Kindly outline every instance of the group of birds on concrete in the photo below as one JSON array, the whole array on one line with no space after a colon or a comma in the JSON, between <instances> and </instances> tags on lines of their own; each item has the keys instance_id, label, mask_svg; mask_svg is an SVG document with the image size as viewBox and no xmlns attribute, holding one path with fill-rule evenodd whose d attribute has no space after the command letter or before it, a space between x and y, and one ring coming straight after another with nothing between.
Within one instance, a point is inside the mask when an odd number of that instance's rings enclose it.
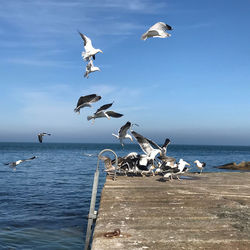
<instances>
[{"instance_id":1,"label":"group of birds on concrete","mask_svg":"<svg viewBox=\"0 0 250 250\"><path fill-rule=\"evenodd\" d=\"M136 152L132 152L123 157L118 157L118 164L119 165L115 166L115 159L111 160L112 159L106 156L101 156L100 159L104 161L105 168L105 172L111 176L116 170L116 173L124 175L139 175L143 176L150 175L160 175L171 180L175 177L180 181L179 175L181 175L188 171L188 166L192 166L181 158L178 163L174 157L167 156L167 147L170 143L170 139L167 138L162 146L160 146L152 140L145 137L131 129L131 123L127 122L124 126L122 126L119 132L116 136L122 144L122 140L126 138L133 140L131 135L129 135L127 131L129 130L138 143L144 154L139 154ZM201 173L206 164L203 161L202 163L197 160L193 162L196 163L196 167L200 169L200 173Z\"/></svg>"}]
</instances>

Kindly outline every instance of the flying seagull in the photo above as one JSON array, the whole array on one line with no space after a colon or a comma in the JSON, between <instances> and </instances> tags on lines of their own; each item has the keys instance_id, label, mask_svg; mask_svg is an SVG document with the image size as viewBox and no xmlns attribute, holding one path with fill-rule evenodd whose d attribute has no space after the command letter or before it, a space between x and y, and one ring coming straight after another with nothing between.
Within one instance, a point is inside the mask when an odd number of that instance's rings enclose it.
<instances>
[{"instance_id":1,"label":"flying seagull","mask_svg":"<svg viewBox=\"0 0 250 250\"><path fill-rule=\"evenodd\" d=\"M85 61L89 61L91 58L92 57L95 61L95 55L99 52L103 53L102 50L98 49L95 49L92 45L91 39L89 38L85 35L78 31L82 39L83 39L85 52L82 52L82 56Z\"/></svg>"},{"instance_id":2,"label":"flying seagull","mask_svg":"<svg viewBox=\"0 0 250 250\"><path fill-rule=\"evenodd\" d=\"M86 73L85 71L84 77L89 78L89 74L96 71L100 71L100 68L99 67L95 67L92 60L90 60L86 66Z\"/></svg>"},{"instance_id":3,"label":"flying seagull","mask_svg":"<svg viewBox=\"0 0 250 250\"><path fill-rule=\"evenodd\" d=\"M161 150L158 148L159 149L154 149L151 145L148 139L143 136L139 134L134 131L131 131L132 134L136 139L143 152L147 155L148 160L154 160L157 154L161 154Z\"/></svg>"},{"instance_id":4,"label":"flying seagull","mask_svg":"<svg viewBox=\"0 0 250 250\"><path fill-rule=\"evenodd\" d=\"M172 35L168 33L167 34L166 30L173 30L173 28L167 24L166 24L162 22L158 22L148 29L141 37L142 40L146 40L147 38L154 37L164 38L169 37Z\"/></svg>"},{"instance_id":5,"label":"flying seagull","mask_svg":"<svg viewBox=\"0 0 250 250\"><path fill-rule=\"evenodd\" d=\"M194 161L195 164L196 162L196 167L200 169L200 173L201 173L203 169L206 165L206 163L205 162L201 162L198 160Z\"/></svg>"},{"instance_id":6,"label":"flying seagull","mask_svg":"<svg viewBox=\"0 0 250 250\"><path fill-rule=\"evenodd\" d=\"M125 125L122 126L118 132L118 135L117 135L113 133L111 134L114 136L118 139L119 139L122 146L124 146L123 141L123 139L127 138L131 140L132 141L133 141L132 136L130 134L129 135L127 131L131 128L131 122L128 121Z\"/></svg>"},{"instance_id":7,"label":"flying seagull","mask_svg":"<svg viewBox=\"0 0 250 250\"><path fill-rule=\"evenodd\" d=\"M18 160L14 162L4 163L4 165L8 165L9 167L13 168L14 172L16 170L16 166L23 162L32 160L37 158L37 156L33 156L33 157L26 159L22 160Z\"/></svg>"},{"instance_id":8,"label":"flying seagull","mask_svg":"<svg viewBox=\"0 0 250 250\"><path fill-rule=\"evenodd\" d=\"M92 95L81 96L78 100L76 107L74 110L74 111L79 113L80 115L80 109L86 107L92 107L91 104L100 100L101 98L101 96L97 96L96 94L90 94Z\"/></svg>"},{"instance_id":9,"label":"flying seagull","mask_svg":"<svg viewBox=\"0 0 250 250\"><path fill-rule=\"evenodd\" d=\"M38 135L38 139L41 144L43 140L43 136L46 135L51 136L51 134L47 133L39 133Z\"/></svg>"},{"instance_id":10,"label":"flying seagull","mask_svg":"<svg viewBox=\"0 0 250 250\"><path fill-rule=\"evenodd\" d=\"M105 117L109 119L111 118L109 117L118 118L120 117L123 116L123 114L117 113L113 111L104 111L111 107L113 103L109 103L111 104L106 104L102 106L98 109L97 110L92 116L87 116L87 120L89 121L89 120L93 119L93 124L96 118L99 118Z\"/></svg>"}]
</instances>

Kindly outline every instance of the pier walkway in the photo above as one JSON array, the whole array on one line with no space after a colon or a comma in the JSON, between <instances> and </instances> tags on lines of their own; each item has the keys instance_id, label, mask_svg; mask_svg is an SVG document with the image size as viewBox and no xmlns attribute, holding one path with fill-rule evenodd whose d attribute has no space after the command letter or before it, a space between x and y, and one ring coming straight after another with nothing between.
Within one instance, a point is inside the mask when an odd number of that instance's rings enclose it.
<instances>
[{"instance_id":1,"label":"pier walkway","mask_svg":"<svg viewBox=\"0 0 250 250\"><path fill-rule=\"evenodd\" d=\"M132 177L118 176L117 180L113 181L107 178L102 193L99 211L93 237L92 250L104 250L108 249L131 250L148 249L153 250L176 249L206 249L245 250L250 249L250 172L240 173L233 172L227 173L202 173L201 175L192 173L187 174L181 181L176 180L170 181L162 181L160 176L150 177ZM120 235L112 237L105 237L106 232L112 232L116 229L120 229Z\"/></svg>"}]
</instances>

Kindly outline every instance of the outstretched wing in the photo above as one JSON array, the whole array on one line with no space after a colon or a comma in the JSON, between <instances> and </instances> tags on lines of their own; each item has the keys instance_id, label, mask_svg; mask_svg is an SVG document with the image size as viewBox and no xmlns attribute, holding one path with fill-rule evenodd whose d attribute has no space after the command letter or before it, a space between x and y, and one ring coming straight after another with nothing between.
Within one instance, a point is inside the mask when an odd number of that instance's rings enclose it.
<instances>
[{"instance_id":1,"label":"outstretched wing","mask_svg":"<svg viewBox=\"0 0 250 250\"><path fill-rule=\"evenodd\" d=\"M89 38L85 35L78 31L80 35L84 42L85 51L87 47L87 49L90 47L92 47L92 43L90 39L91 38Z\"/></svg>"},{"instance_id":2,"label":"outstretched wing","mask_svg":"<svg viewBox=\"0 0 250 250\"><path fill-rule=\"evenodd\" d=\"M22 162L27 161L28 161L38 158L35 156L32 157L27 159L21 160Z\"/></svg>"},{"instance_id":3,"label":"outstretched wing","mask_svg":"<svg viewBox=\"0 0 250 250\"><path fill-rule=\"evenodd\" d=\"M43 134L38 134L38 139L41 144L42 142L43 136L41 135Z\"/></svg>"},{"instance_id":4,"label":"outstretched wing","mask_svg":"<svg viewBox=\"0 0 250 250\"><path fill-rule=\"evenodd\" d=\"M155 147L161 150L163 149L157 144L153 141L149 139L147 139L150 144Z\"/></svg>"},{"instance_id":5,"label":"outstretched wing","mask_svg":"<svg viewBox=\"0 0 250 250\"><path fill-rule=\"evenodd\" d=\"M127 132L127 131L131 126L131 122L128 121L126 124L121 127L118 133L120 134L124 134L124 136Z\"/></svg>"},{"instance_id":6,"label":"outstretched wing","mask_svg":"<svg viewBox=\"0 0 250 250\"><path fill-rule=\"evenodd\" d=\"M109 104L106 104L102 106L98 109L97 110L95 113L95 114L99 112L100 111L105 110L112 106L113 102Z\"/></svg>"},{"instance_id":7,"label":"outstretched wing","mask_svg":"<svg viewBox=\"0 0 250 250\"><path fill-rule=\"evenodd\" d=\"M143 152L148 155L152 152L153 149L148 140L148 139L139 134L134 131L131 131L132 135L135 137Z\"/></svg>"},{"instance_id":8,"label":"outstretched wing","mask_svg":"<svg viewBox=\"0 0 250 250\"><path fill-rule=\"evenodd\" d=\"M90 95L82 96L78 99L77 106L77 107L85 103L90 103L88 102L92 103L97 101L101 99L101 96L97 96L96 94L92 94Z\"/></svg>"},{"instance_id":9,"label":"outstretched wing","mask_svg":"<svg viewBox=\"0 0 250 250\"><path fill-rule=\"evenodd\" d=\"M170 144L170 139L166 138L168 139L165 139L165 141L163 145L162 144L162 148L169 146L167 145Z\"/></svg>"},{"instance_id":10,"label":"outstretched wing","mask_svg":"<svg viewBox=\"0 0 250 250\"><path fill-rule=\"evenodd\" d=\"M164 30L162 31L168 30L172 30L172 27L171 26L167 24L162 22L159 22L150 27L149 31L154 30Z\"/></svg>"},{"instance_id":11,"label":"outstretched wing","mask_svg":"<svg viewBox=\"0 0 250 250\"><path fill-rule=\"evenodd\" d=\"M114 118L118 118L123 116L123 114L117 113L113 111L108 111L105 113L109 116L113 117Z\"/></svg>"}]
</instances>

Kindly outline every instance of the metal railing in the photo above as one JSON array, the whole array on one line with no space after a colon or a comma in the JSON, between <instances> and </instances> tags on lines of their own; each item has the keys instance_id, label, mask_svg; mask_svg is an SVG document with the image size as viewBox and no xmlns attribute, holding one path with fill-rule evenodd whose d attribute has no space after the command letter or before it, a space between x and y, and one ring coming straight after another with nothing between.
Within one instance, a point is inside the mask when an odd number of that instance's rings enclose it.
<instances>
[{"instance_id":1,"label":"metal railing","mask_svg":"<svg viewBox=\"0 0 250 250\"><path fill-rule=\"evenodd\" d=\"M118 162L118 158L116 154L113 150L109 149L103 149L98 155L97 167L94 175L94 179L93 183L91 200L89 212L88 217L88 222L86 236L85 242L85 246L84 250L89 250L90 245L90 241L92 233L92 226L97 217L97 211L95 211L96 198L98 186L99 176L99 163L101 155L106 152L110 152L114 154L115 158L115 169L113 179L114 181L116 178L116 173Z\"/></svg>"}]
</instances>

